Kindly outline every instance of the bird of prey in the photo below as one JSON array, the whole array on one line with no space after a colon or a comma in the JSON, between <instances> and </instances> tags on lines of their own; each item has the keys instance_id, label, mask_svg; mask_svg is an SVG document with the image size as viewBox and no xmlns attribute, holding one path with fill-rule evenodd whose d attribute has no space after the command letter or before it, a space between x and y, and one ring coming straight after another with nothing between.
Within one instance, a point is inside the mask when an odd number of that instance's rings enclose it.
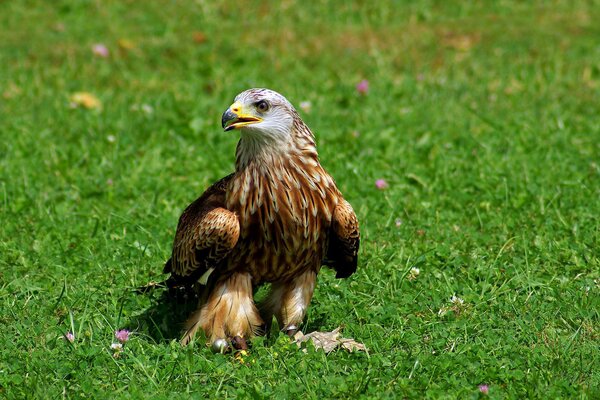
<instances>
[{"instance_id":1,"label":"bird of prey","mask_svg":"<svg viewBox=\"0 0 600 400\"><path fill-rule=\"evenodd\" d=\"M163 271L172 274L167 282L170 287L195 285L200 287L198 307L185 324L186 331L181 341L187 345L200 327L217 352L232 343L235 348L246 348L246 339L263 332L275 316L281 329L293 337L304 317L313 294L317 275L323 265L334 268L337 278L347 278L356 271L359 245L359 230L357 218L351 206L343 197L332 178L320 164L313 134L289 101L279 93L268 89L249 89L236 96L235 101L222 115L222 126L225 131L239 131L240 138L236 151L235 172L214 183L196 200L187 207L179 219L171 256ZM272 284L266 300L257 307L252 295L256 288L265 283Z\"/></svg>"}]
</instances>

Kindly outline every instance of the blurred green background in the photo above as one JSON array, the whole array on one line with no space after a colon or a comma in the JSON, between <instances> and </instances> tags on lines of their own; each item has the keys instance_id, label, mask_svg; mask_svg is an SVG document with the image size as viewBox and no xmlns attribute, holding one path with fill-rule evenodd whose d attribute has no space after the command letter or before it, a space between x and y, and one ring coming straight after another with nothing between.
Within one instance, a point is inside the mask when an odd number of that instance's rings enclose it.
<instances>
[{"instance_id":1,"label":"blurred green background","mask_svg":"<svg viewBox=\"0 0 600 400\"><path fill-rule=\"evenodd\" d=\"M596 1L521 2L517 1L260 2L256 1L0 1L0 319L4 346L0 350L0 397L137 397L169 398L175 396L261 398L394 398L598 398L600 385L599 312L600 118L600 4ZM358 272L348 280L336 281L329 270L322 273L304 329L331 330L342 324L345 335L367 344L369 354L337 352L327 355L310 348L305 355L282 336L256 340L245 362L230 356L216 356L201 344L181 349L172 333L181 321L161 308L161 290L137 296L132 289L162 278L162 264L168 257L178 216L209 184L232 171L237 134L221 132L220 117L237 93L250 87L267 87L285 94L316 134L321 160L359 215L363 239ZM119 327L135 332L117 358L110 346ZM360 93L355 85L367 79L368 93ZM375 180L384 178L388 188L377 190ZM76 335L73 344L63 338L67 331Z\"/></svg>"}]
</instances>

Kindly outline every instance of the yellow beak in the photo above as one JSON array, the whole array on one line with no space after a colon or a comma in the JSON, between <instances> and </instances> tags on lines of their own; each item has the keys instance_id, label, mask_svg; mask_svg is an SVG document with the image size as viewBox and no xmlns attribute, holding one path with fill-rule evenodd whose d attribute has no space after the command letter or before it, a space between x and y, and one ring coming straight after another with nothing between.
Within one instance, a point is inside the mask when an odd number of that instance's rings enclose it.
<instances>
[{"instance_id":1,"label":"yellow beak","mask_svg":"<svg viewBox=\"0 0 600 400\"><path fill-rule=\"evenodd\" d=\"M263 121L262 119L253 115L244 112L243 106L239 103L235 102L223 113L222 118L222 126L226 132L234 129L238 129L244 126Z\"/></svg>"}]
</instances>

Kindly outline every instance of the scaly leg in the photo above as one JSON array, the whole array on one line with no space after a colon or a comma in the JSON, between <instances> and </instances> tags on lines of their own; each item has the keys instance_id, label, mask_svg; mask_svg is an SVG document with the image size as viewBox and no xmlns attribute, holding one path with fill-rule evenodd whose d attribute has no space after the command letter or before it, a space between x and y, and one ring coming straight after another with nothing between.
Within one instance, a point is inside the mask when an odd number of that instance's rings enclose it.
<instances>
[{"instance_id":1,"label":"scaly leg","mask_svg":"<svg viewBox=\"0 0 600 400\"><path fill-rule=\"evenodd\" d=\"M307 270L307 271L287 282L283 283L276 283L272 284L270 293L261 307L261 313L269 327L273 314L276 317L280 328L290 336L292 336L297 332L312 298L316 281L317 272L313 270Z\"/></svg>"},{"instance_id":2,"label":"scaly leg","mask_svg":"<svg viewBox=\"0 0 600 400\"><path fill-rule=\"evenodd\" d=\"M217 282L208 294L207 298L199 303L199 308L190 316L185 325L186 332L181 341L183 345L188 344L198 329L202 328L211 343L228 343L223 341L234 339L234 346L243 348L246 339L258 333L259 328L263 323L253 300L253 294L250 273L239 273Z\"/></svg>"}]
</instances>

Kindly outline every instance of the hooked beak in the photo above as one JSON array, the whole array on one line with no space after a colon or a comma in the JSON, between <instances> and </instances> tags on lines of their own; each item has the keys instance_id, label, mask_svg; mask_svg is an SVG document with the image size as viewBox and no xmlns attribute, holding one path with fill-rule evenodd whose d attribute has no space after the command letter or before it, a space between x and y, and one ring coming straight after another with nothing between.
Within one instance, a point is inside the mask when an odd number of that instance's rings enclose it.
<instances>
[{"instance_id":1,"label":"hooked beak","mask_svg":"<svg viewBox=\"0 0 600 400\"><path fill-rule=\"evenodd\" d=\"M238 129L247 125L257 123L262 121L262 119L250 114L244 113L242 105L236 102L229 107L222 115L222 126L224 129L224 131L229 131L234 129Z\"/></svg>"}]
</instances>

